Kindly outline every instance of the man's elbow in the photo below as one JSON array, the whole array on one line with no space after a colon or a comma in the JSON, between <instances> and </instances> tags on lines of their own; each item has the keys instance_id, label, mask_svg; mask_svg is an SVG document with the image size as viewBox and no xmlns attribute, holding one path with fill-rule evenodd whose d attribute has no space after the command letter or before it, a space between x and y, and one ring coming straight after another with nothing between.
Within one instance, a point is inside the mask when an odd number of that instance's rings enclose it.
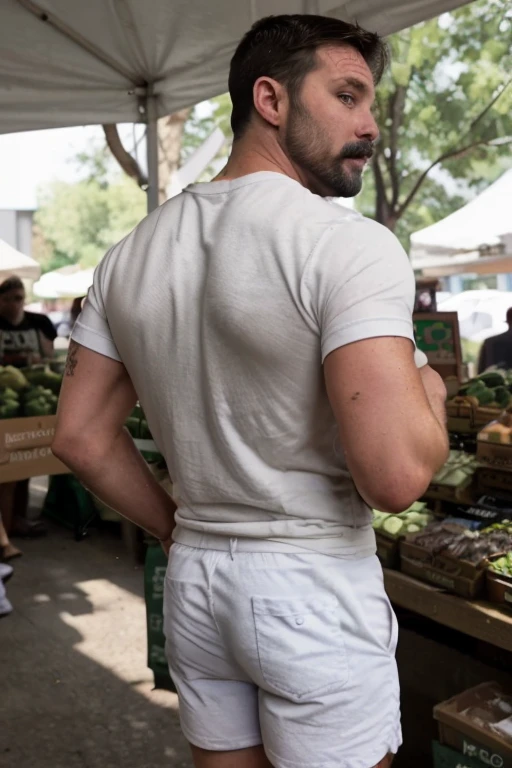
<instances>
[{"instance_id":1,"label":"man's elbow","mask_svg":"<svg viewBox=\"0 0 512 768\"><path fill-rule=\"evenodd\" d=\"M78 436L76 436L58 431L55 435L51 446L53 454L64 464L72 470L79 459L81 451L81 445Z\"/></svg>"},{"instance_id":2,"label":"man's elbow","mask_svg":"<svg viewBox=\"0 0 512 768\"><path fill-rule=\"evenodd\" d=\"M79 469L87 467L94 459L96 451L94 447L83 433L79 434L72 431L57 430L52 443L52 452L60 461L77 474Z\"/></svg>"},{"instance_id":3,"label":"man's elbow","mask_svg":"<svg viewBox=\"0 0 512 768\"><path fill-rule=\"evenodd\" d=\"M398 472L393 476L379 482L371 482L368 487L359 489L362 496L374 509L391 514L397 514L406 510L425 493L432 479L432 473L422 468L415 468L407 472Z\"/></svg>"}]
</instances>

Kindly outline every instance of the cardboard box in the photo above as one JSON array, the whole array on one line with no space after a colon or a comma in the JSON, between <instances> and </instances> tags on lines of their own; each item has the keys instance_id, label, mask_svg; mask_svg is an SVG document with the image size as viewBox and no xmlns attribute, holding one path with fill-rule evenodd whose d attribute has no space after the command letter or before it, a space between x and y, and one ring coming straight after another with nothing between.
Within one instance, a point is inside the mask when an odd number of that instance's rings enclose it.
<instances>
[{"instance_id":1,"label":"cardboard box","mask_svg":"<svg viewBox=\"0 0 512 768\"><path fill-rule=\"evenodd\" d=\"M477 446L477 458L480 463L501 469L503 471L512 472L512 444L506 444L493 442L486 439L486 433L482 433L478 435Z\"/></svg>"},{"instance_id":2,"label":"cardboard box","mask_svg":"<svg viewBox=\"0 0 512 768\"><path fill-rule=\"evenodd\" d=\"M490 602L496 603L502 607L512 610L512 577L502 574L497 573L491 570L487 569L487 596ZM491 559L491 561L499 559L499 554Z\"/></svg>"},{"instance_id":3,"label":"cardboard box","mask_svg":"<svg viewBox=\"0 0 512 768\"><path fill-rule=\"evenodd\" d=\"M456 396L447 402L446 406L448 431L460 434L475 434L488 424L498 418L503 410L478 405L475 398L469 398L465 396Z\"/></svg>"},{"instance_id":4,"label":"cardboard box","mask_svg":"<svg viewBox=\"0 0 512 768\"><path fill-rule=\"evenodd\" d=\"M476 760L480 765L495 768L512 768L512 737L503 736L495 729L498 722L508 730L509 721L512 725L509 711L512 699L497 682L488 682L468 690L434 707L434 717L439 723L439 739L441 744L453 748L464 756ZM506 706L501 707L498 702L506 702Z\"/></svg>"},{"instance_id":5,"label":"cardboard box","mask_svg":"<svg viewBox=\"0 0 512 768\"><path fill-rule=\"evenodd\" d=\"M432 556L429 552L412 541L405 539L400 544L401 571L417 579L447 590L462 597L471 599L481 596L485 590L486 568L486 562L478 565L446 555L441 555Z\"/></svg>"},{"instance_id":6,"label":"cardboard box","mask_svg":"<svg viewBox=\"0 0 512 768\"><path fill-rule=\"evenodd\" d=\"M512 473L503 469L492 467L479 467L476 472L476 482L479 495L498 495L503 500L509 500L512 504ZM497 494L496 491L501 491Z\"/></svg>"},{"instance_id":7,"label":"cardboard box","mask_svg":"<svg viewBox=\"0 0 512 768\"><path fill-rule=\"evenodd\" d=\"M51 449L56 423L56 416L31 417L0 420L0 483L14 482L36 476L69 473L69 469L53 455Z\"/></svg>"},{"instance_id":8,"label":"cardboard box","mask_svg":"<svg viewBox=\"0 0 512 768\"><path fill-rule=\"evenodd\" d=\"M377 555L383 567L393 569L398 569L400 561L400 538L392 538L385 535L381 531L377 530L376 533Z\"/></svg>"}]
</instances>

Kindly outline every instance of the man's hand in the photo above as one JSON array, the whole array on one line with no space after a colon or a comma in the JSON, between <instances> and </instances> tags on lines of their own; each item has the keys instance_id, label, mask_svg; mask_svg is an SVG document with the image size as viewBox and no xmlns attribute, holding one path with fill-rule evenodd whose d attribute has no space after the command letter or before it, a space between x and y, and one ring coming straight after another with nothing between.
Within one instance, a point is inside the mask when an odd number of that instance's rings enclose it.
<instances>
[{"instance_id":1,"label":"man's hand","mask_svg":"<svg viewBox=\"0 0 512 768\"><path fill-rule=\"evenodd\" d=\"M431 408L439 423L444 426L446 423L446 405L447 392L446 387L440 375L429 366L427 365L419 369L423 385Z\"/></svg>"},{"instance_id":2,"label":"man's hand","mask_svg":"<svg viewBox=\"0 0 512 768\"><path fill-rule=\"evenodd\" d=\"M172 535L165 539L160 541L160 543L165 554L168 558L170 549L173 543Z\"/></svg>"}]
</instances>

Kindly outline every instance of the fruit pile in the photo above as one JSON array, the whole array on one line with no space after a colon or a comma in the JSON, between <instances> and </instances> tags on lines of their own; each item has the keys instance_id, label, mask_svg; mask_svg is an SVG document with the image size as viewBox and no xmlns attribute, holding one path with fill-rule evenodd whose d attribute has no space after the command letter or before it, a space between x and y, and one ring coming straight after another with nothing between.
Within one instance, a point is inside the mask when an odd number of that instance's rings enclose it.
<instances>
[{"instance_id":1,"label":"fruit pile","mask_svg":"<svg viewBox=\"0 0 512 768\"><path fill-rule=\"evenodd\" d=\"M453 487L457 487L467 482L475 472L479 465L474 455L469 454L463 451L451 450L447 461L437 474L432 478L432 485L441 485Z\"/></svg>"},{"instance_id":2,"label":"fruit pile","mask_svg":"<svg viewBox=\"0 0 512 768\"><path fill-rule=\"evenodd\" d=\"M493 561L489 566L489 570L501 576L504 576L512 579L512 552L509 552L507 555L503 556L498 559Z\"/></svg>"},{"instance_id":3,"label":"fruit pile","mask_svg":"<svg viewBox=\"0 0 512 768\"><path fill-rule=\"evenodd\" d=\"M475 400L478 405L492 408L506 409L512 402L512 371L499 370L488 370L466 383L459 389L458 396L463 396L476 399Z\"/></svg>"},{"instance_id":4,"label":"fruit pile","mask_svg":"<svg viewBox=\"0 0 512 768\"><path fill-rule=\"evenodd\" d=\"M512 406L509 406L499 417L497 420L491 422L482 429L478 435L478 440L482 442L489 442L507 444L512 444Z\"/></svg>"},{"instance_id":5,"label":"fruit pile","mask_svg":"<svg viewBox=\"0 0 512 768\"><path fill-rule=\"evenodd\" d=\"M43 366L38 366L33 369L20 370L11 366L0 367L0 419L9 419L26 416L44 416L56 413L58 400L58 395L62 381L62 376L47 369Z\"/></svg>"},{"instance_id":6,"label":"fruit pile","mask_svg":"<svg viewBox=\"0 0 512 768\"><path fill-rule=\"evenodd\" d=\"M433 516L427 508L427 504L423 502L415 502L409 509L399 514L392 515L375 510L373 511L374 515L373 525L374 529L392 538L398 538L410 534L419 532L433 520Z\"/></svg>"},{"instance_id":7,"label":"fruit pile","mask_svg":"<svg viewBox=\"0 0 512 768\"><path fill-rule=\"evenodd\" d=\"M423 548L433 556L440 555L446 555L478 565L492 556L506 552L512 551L512 528L504 524L487 528L480 531L472 531L464 527L443 522L428 525L422 532L416 534L411 540L414 544Z\"/></svg>"}]
</instances>

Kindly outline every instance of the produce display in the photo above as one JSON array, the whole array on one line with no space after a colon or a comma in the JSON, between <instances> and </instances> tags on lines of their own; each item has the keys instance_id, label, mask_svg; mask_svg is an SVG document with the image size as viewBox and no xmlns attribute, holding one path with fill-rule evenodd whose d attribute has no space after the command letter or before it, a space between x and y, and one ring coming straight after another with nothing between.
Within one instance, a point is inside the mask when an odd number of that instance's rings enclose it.
<instances>
[{"instance_id":1,"label":"produce display","mask_svg":"<svg viewBox=\"0 0 512 768\"><path fill-rule=\"evenodd\" d=\"M426 502L416 502L407 510L399 514L392 515L375 510L373 510L374 516L373 525L374 529L392 538L396 538L421 531L426 526L433 520L433 515L428 511Z\"/></svg>"},{"instance_id":2,"label":"produce display","mask_svg":"<svg viewBox=\"0 0 512 768\"><path fill-rule=\"evenodd\" d=\"M508 445L512 443L512 406L509 406L500 416L497 420L492 421L481 430L478 435L478 440L484 442L491 442L504 444Z\"/></svg>"},{"instance_id":3,"label":"produce display","mask_svg":"<svg viewBox=\"0 0 512 768\"><path fill-rule=\"evenodd\" d=\"M503 556L498 559L493 561L489 566L489 570L501 576L504 576L512 579L512 551L506 554L508 555Z\"/></svg>"},{"instance_id":4,"label":"produce display","mask_svg":"<svg viewBox=\"0 0 512 768\"><path fill-rule=\"evenodd\" d=\"M493 408L506 409L512 402L512 371L495 369L486 371L477 377L462 385L458 392L458 396L466 396L474 399L478 405Z\"/></svg>"},{"instance_id":5,"label":"produce display","mask_svg":"<svg viewBox=\"0 0 512 768\"><path fill-rule=\"evenodd\" d=\"M451 450L447 462L432 479L432 484L457 487L466 483L472 476L479 465L474 455L461 451L455 450Z\"/></svg>"},{"instance_id":6,"label":"produce display","mask_svg":"<svg viewBox=\"0 0 512 768\"><path fill-rule=\"evenodd\" d=\"M472 531L467 528L443 522L428 525L422 532L416 534L412 540L415 545L424 548L431 556L446 555L478 565L490 557L499 554L512 551L512 528L504 524L498 524L479 531Z\"/></svg>"},{"instance_id":7,"label":"produce display","mask_svg":"<svg viewBox=\"0 0 512 768\"><path fill-rule=\"evenodd\" d=\"M11 366L0 367L0 419L9 419L21 417L40 416L50 415L56 413L59 393L62 381L62 376L46 367L42 366L21 370Z\"/></svg>"}]
</instances>

